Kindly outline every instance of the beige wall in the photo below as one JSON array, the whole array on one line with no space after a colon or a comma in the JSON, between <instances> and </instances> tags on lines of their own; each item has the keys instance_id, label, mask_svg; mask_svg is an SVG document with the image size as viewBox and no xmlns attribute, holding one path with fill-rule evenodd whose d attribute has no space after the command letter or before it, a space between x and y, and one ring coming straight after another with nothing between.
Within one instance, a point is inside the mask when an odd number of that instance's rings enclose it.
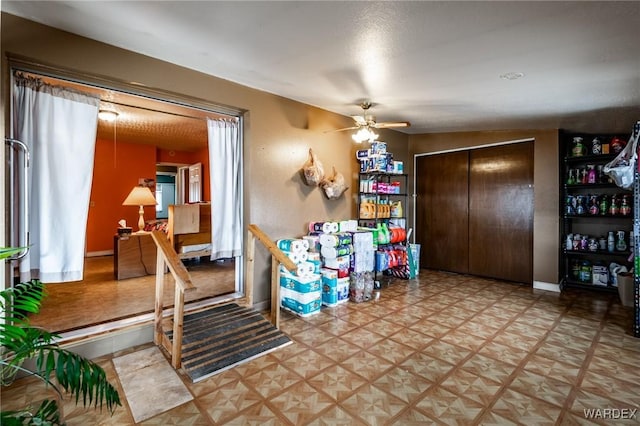
<instances>
[{"instance_id":1,"label":"beige wall","mask_svg":"<svg viewBox=\"0 0 640 426\"><path fill-rule=\"evenodd\" d=\"M415 155L457 149L465 149L490 144L527 139L534 139L534 224L533 259L533 281L558 284L559 267L558 262L559 215L558 158L558 130L515 130L508 131L467 132L414 135L409 138L409 154L412 160ZM409 173L413 175L413 159L410 166Z\"/></svg>"},{"instance_id":2,"label":"beige wall","mask_svg":"<svg viewBox=\"0 0 640 426\"><path fill-rule=\"evenodd\" d=\"M352 125L351 119L290 100L252 89L201 73L60 31L2 13L1 22L3 102L8 102L7 54L20 55L36 62L99 76L122 82L135 82L145 86L247 111L245 118L244 173L245 225L257 224L273 239L303 235L309 221L354 218L358 165L355 156L356 145L351 141L350 133L325 133L325 131ZM314 150L329 172L334 165L346 177L350 188L339 200L327 200L319 189L307 187L302 183L299 170L307 158L309 147ZM265 249L259 248L256 253L255 302L267 301L270 296L270 259ZM407 135L385 130L381 135L397 159L407 162Z\"/></svg>"},{"instance_id":3,"label":"beige wall","mask_svg":"<svg viewBox=\"0 0 640 426\"><path fill-rule=\"evenodd\" d=\"M355 152L359 147L351 141L349 132L328 134L324 131L352 125L351 119L287 99L245 87L211 76L47 27L2 13L1 21L3 105L8 101L7 53L23 56L37 62L104 77L109 80L138 83L150 88L170 92L245 111L245 183L244 188L245 210L245 224L257 224L273 239L295 236L305 233L308 222L355 217L358 164L355 159ZM559 230L558 207L558 143L556 130L515 130L510 131L443 133L408 136L394 131L381 131L381 139L387 142L396 159L403 161L412 182L414 155L451 149L474 147L479 145L531 138L535 140L534 175L535 188L534 227L534 281L558 283L558 244ZM309 147L314 150L328 171L334 166L345 175L350 187L340 200L328 201L318 188L304 186L298 171L307 158ZM256 255L255 303L269 300L270 260L266 251L260 247ZM611 131L625 131L633 124L610 123L617 126ZM412 213L411 201L406 212Z\"/></svg>"}]
</instances>

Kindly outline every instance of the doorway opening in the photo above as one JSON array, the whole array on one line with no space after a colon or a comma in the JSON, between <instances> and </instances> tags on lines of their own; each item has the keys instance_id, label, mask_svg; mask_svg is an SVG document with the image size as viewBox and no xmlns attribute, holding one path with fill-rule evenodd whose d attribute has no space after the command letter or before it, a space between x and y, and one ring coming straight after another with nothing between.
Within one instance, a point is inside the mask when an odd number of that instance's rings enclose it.
<instances>
[{"instance_id":1,"label":"doorway opening","mask_svg":"<svg viewBox=\"0 0 640 426\"><path fill-rule=\"evenodd\" d=\"M167 221L169 205L210 202L216 198L210 191L207 127L207 119L243 119L240 110L234 112L200 100L196 101L170 94L164 98L161 92L145 93L145 89L128 87L122 83L105 84L101 79L84 76L80 79L67 71L12 64L12 74L18 71L50 84L100 96L100 109L116 110L118 114L116 124L98 121L93 178L85 247L84 275L82 280L62 283L45 283L48 295L39 314L30 319L33 326L41 325L60 335L77 337L96 329L100 330L117 328L148 319L154 310L155 262L148 261L147 254L155 249L148 246L150 235L124 239L117 235L118 222L137 223L137 209L121 205L127 193L141 183L150 187L158 203L154 209L145 209L144 216L146 223ZM184 261L198 289L187 297L187 309L206 306L222 298L234 298L242 295L242 257L210 260L207 256ZM142 266L141 272L120 280L117 270L128 265ZM165 287L165 306L172 307L171 285ZM57 212L40 212L45 217L53 217Z\"/></svg>"}]
</instances>

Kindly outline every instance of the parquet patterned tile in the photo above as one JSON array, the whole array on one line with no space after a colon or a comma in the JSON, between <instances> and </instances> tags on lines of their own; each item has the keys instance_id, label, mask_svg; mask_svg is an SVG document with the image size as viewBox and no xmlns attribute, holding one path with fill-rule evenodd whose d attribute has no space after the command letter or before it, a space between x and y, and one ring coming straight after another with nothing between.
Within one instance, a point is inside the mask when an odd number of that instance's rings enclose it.
<instances>
[{"instance_id":1,"label":"parquet patterned tile","mask_svg":"<svg viewBox=\"0 0 640 426\"><path fill-rule=\"evenodd\" d=\"M397 364L412 356L415 352L415 349L390 339L385 339L372 346L367 351L392 363Z\"/></svg>"},{"instance_id":2,"label":"parquet patterned tile","mask_svg":"<svg viewBox=\"0 0 640 426\"><path fill-rule=\"evenodd\" d=\"M405 369L431 382L437 382L452 371L454 367L453 364L423 353L416 353L416 355L402 363L400 367Z\"/></svg>"},{"instance_id":3,"label":"parquet patterned tile","mask_svg":"<svg viewBox=\"0 0 640 426\"><path fill-rule=\"evenodd\" d=\"M345 340L336 337L325 342L313 348L314 351L334 361L339 363L363 349Z\"/></svg>"},{"instance_id":4,"label":"parquet patterned tile","mask_svg":"<svg viewBox=\"0 0 640 426\"><path fill-rule=\"evenodd\" d=\"M545 341L539 348L536 353L541 356L552 359L562 360L562 362L580 367L585 362L587 355L587 351L584 349L576 349L566 346L559 346L553 342L547 342Z\"/></svg>"},{"instance_id":5,"label":"parquet patterned tile","mask_svg":"<svg viewBox=\"0 0 640 426\"><path fill-rule=\"evenodd\" d=\"M589 371L602 376L611 377L633 384L637 384L640 383L640 369L638 365L633 366L617 359L620 355L620 352L615 358L608 356L602 356L602 352L595 352L597 353L593 356L589 365ZM634 355L628 355L630 358L623 358L629 360L633 359Z\"/></svg>"},{"instance_id":6,"label":"parquet patterned tile","mask_svg":"<svg viewBox=\"0 0 640 426\"><path fill-rule=\"evenodd\" d=\"M291 388L289 392L283 393L271 399L270 403L289 420L292 424L297 425L304 424L311 420L316 414L332 405L333 401L329 396L321 392L304 382L301 382Z\"/></svg>"},{"instance_id":7,"label":"parquet patterned tile","mask_svg":"<svg viewBox=\"0 0 640 426\"><path fill-rule=\"evenodd\" d=\"M505 418L517 421L520 424L530 426L537 425L554 425L561 414L561 408L556 406L510 389L507 389L495 402L491 411Z\"/></svg>"},{"instance_id":8,"label":"parquet patterned tile","mask_svg":"<svg viewBox=\"0 0 640 426\"><path fill-rule=\"evenodd\" d=\"M538 344L540 339L535 337L530 336L511 331L506 330L503 331L494 338L493 340L504 345L517 349L528 351L532 349Z\"/></svg>"},{"instance_id":9,"label":"parquet patterned tile","mask_svg":"<svg viewBox=\"0 0 640 426\"><path fill-rule=\"evenodd\" d=\"M516 367L514 366L478 353L477 352L460 367L470 372L487 378L500 383L506 383L509 377L514 371Z\"/></svg>"},{"instance_id":10,"label":"parquet patterned tile","mask_svg":"<svg viewBox=\"0 0 640 426\"><path fill-rule=\"evenodd\" d=\"M563 363L559 360L546 358L538 355L534 355L529 358L524 366L525 370L544 376L548 376L563 382L575 385L577 384L580 368L578 367Z\"/></svg>"},{"instance_id":11,"label":"parquet patterned tile","mask_svg":"<svg viewBox=\"0 0 640 426\"><path fill-rule=\"evenodd\" d=\"M445 423L441 422L436 419L429 417L423 413L413 408L408 408L397 417L387 424L393 425L404 426L413 426L436 425L444 425Z\"/></svg>"},{"instance_id":12,"label":"parquet patterned tile","mask_svg":"<svg viewBox=\"0 0 640 426\"><path fill-rule=\"evenodd\" d=\"M403 329L403 326L392 321L390 321L383 319L381 319L373 323L368 324L362 327L362 329L386 336L392 335L394 333ZM389 316L385 316L385 318L389 318Z\"/></svg>"},{"instance_id":13,"label":"parquet patterned tile","mask_svg":"<svg viewBox=\"0 0 640 426\"><path fill-rule=\"evenodd\" d=\"M492 411L486 413L479 419L478 424L485 426L502 426L521 425L522 423L517 422L501 416Z\"/></svg>"},{"instance_id":14,"label":"parquet patterned tile","mask_svg":"<svg viewBox=\"0 0 640 426\"><path fill-rule=\"evenodd\" d=\"M385 338L382 335L376 332L370 331L364 328L365 327L361 327L350 331L342 335L341 338L358 346L363 349L366 349L376 344Z\"/></svg>"},{"instance_id":15,"label":"parquet patterned tile","mask_svg":"<svg viewBox=\"0 0 640 426\"><path fill-rule=\"evenodd\" d=\"M422 270L416 281L391 280L384 283L375 300L359 304L349 303L326 309L305 319L282 310L280 328L292 338L292 344L194 384L181 375L194 400L145 421L149 425L400 425L559 425L609 426L613 420L587 414L597 409L640 410L640 340L629 335L633 310L622 306L616 294L565 291L560 295L500 281L434 271ZM112 417L105 412L84 409L65 398L64 412L67 425L129 425L133 422L126 399ZM46 392L42 384L31 379L21 379L2 389L2 409L23 405L27 398L43 398ZM149 343L96 359L123 395L111 358L153 345ZM633 419L618 419L615 424L639 424L640 413Z\"/></svg>"},{"instance_id":16,"label":"parquet patterned tile","mask_svg":"<svg viewBox=\"0 0 640 426\"><path fill-rule=\"evenodd\" d=\"M420 376L414 374L401 367L394 367L372 383L378 388L401 399L406 402L413 402L417 400L421 394L434 384Z\"/></svg>"},{"instance_id":17,"label":"parquet patterned tile","mask_svg":"<svg viewBox=\"0 0 640 426\"><path fill-rule=\"evenodd\" d=\"M625 381L619 380L615 377L605 376L589 371L585 375L583 380L580 385L580 389L606 397L623 403L629 406L640 408L640 387L637 383L630 383Z\"/></svg>"},{"instance_id":18,"label":"parquet patterned tile","mask_svg":"<svg viewBox=\"0 0 640 426\"><path fill-rule=\"evenodd\" d=\"M401 411L405 407L405 403L400 399L372 385L366 385L357 392L356 394L342 402L342 406L348 411L362 420L369 425L382 424L388 419L393 417Z\"/></svg>"},{"instance_id":19,"label":"parquet patterned tile","mask_svg":"<svg viewBox=\"0 0 640 426\"><path fill-rule=\"evenodd\" d=\"M471 351L444 341L437 341L424 348L421 352L432 356L444 361L455 365L472 353Z\"/></svg>"},{"instance_id":20,"label":"parquet patterned tile","mask_svg":"<svg viewBox=\"0 0 640 426\"><path fill-rule=\"evenodd\" d=\"M205 408L205 411L214 422L219 423L229 420L234 417L239 412L262 401L262 397L255 391L247 387L241 380L237 380L208 394L200 396L197 401L198 405Z\"/></svg>"},{"instance_id":21,"label":"parquet patterned tile","mask_svg":"<svg viewBox=\"0 0 640 426\"><path fill-rule=\"evenodd\" d=\"M571 339L567 341L566 335L556 329L548 333L544 340L545 343L549 343L561 347L565 347L577 351L582 352L586 352L593 343L593 339L584 339L580 337L575 336Z\"/></svg>"},{"instance_id":22,"label":"parquet patterned tile","mask_svg":"<svg viewBox=\"0 0 640 426\"><path fill-rule=\"evenodd\" d=\"M236 369L231 369L215 375L196 383L194 383L189 380L184 380L191 393L196 397L210 393L215 390L239 380L240 377L238 375Z\"/></svg>"},{"instance_id":23,"label":"parquet patterned tile","mask_svg":"<svg viewBox=\"0 0 640 426\"><path fill-rule=\"evenodd\" d=\"M529 355L528 351L522 349L511 347L495 341L491 341L479 349L478 353L485 355L510 365L517 366Z\"/></svg>"},{"instance_id":24,"label":"parquet patterned tile","mask_svg":"<svg viewBox=\"0 0 640 426\"><path fill-rule=\"evenodd\" d=\"M494 400L495 396L502 388L502 384L487 378L469 372L465 370L459 369L442 382L442 387L456 394L473 400L487 406Z\"/></svg>"},{"instance_id":25,"label":"parquet patterned tile","mask_svg":"<svg viewBox=\"0 0 640 426\"><path fill-rule=\"evenodd\" d=\"M285 360L280 364L295 372L305 378L309 378L321 371L335 364L333 360L310 349L309 349L299 353L295 356Z\"/></svg>"},{"instance_id":26,"label":"parquet patterned tile","mask_svg":"<svg viewBox=\"0 0 640 426\"><path fill-rule=\"evenodd\" d=\"M373 381L383 374L393 366L391 362L365 351L360 351L342 362L341 365L342 366L350 371L359 375L369 381Z\"/></svg>"},{"instance_id":27,"label":"parquet patterned tile","mask_svg":"<svg viewBox=\"0 0 640 426\"><path fill-rule=\"evenodd\" d=\"M191 401L174 409L156 416L140 423L141 425L156 426L203 426L211 424L210 419L203 415L193 401Z\"/></svg>"},{"instance_id":28,"label":"parquet patterned tile","mask_svg":"<svg viewBox=\"0 0 640 426\"><path fill-rule=\"evenodd\" d=\"M307 380L311 386L325 393L337 402L342 401L349 396L353 394L356 390L367 382L364 378L338 365L335 365L325 370L321 373Z\"/></svg>"},{"instance_id":29,"label":"parquet patterned tile","mask_svg":"<svg viewBox=\"0 0 640 426\"><path fill-rule=\"evenodd\" d=\"M318 326L318 329L330 333L335 336L340 336L347 332L358 328L358 325L349 322L339 318L332 321L324 323Z\"/></svg>"},{"instance_id":30,"label":"parquet patterned tile","mask_svg":"<svg viewBox=\"0 0 640 426\"><path fill-rule=\"evenodd\" d=\"M435 338L412 329L406 328L391 335L390 339L408 346L413 348L419 350L423 348L435 340Z\"/></svg>"},{"instance_id":31,"label":"parquet patterned tile","mask_svg":"<svg viewBox=\"0 0 640 426\"><path fill-rule=\"evenodd\" d=\"M477 402L455 394L442 387L434 387L429 389L422 399L416 403L416 408L428 415L446 423L452 425L457 425L472 424L474 420L479 417L483 409L483 404Z\"/></svg>"},{"instance_id":32,"label":"parquet patterned tile","mask_svg":"<svg viewBox=\"0 0 640 426\"><path fill-rule=\"evenodd\" d=\"M539 375L525 370L518 373L513 379L508 388L512 389L520 393L525 394L533 398L538 398L544 401L562 408L564 404L567 395L569 395L573 387L571 384L553 379L554 378Z\"/></svg>"},{"instance_id":33,"label":"parquet patterned tile","mask_svg":"<svg viewBox=\"0 0 640 426\"><path fill-rule=\"evenodd\" d=\"M341 408L337 406L332 406L329 410L325 410L321 415L314 420L307 424L310 426L368 426L368 424L361 420L351 415Z\"/></svg>"},{"instance_id":34,"label":"parquet patterned tile","mask_svg":"<svg viewBox=\"0 0 640 426\"><path fill-rule=\"evenodd\" d=\"M267 399L282 392L284 390L304 380L299 374L295 373L279 364L272 364L264 368L249 376L244 376L242 379L243 383Z\"/></svg>"},{"instance_id":35,"label":"parquet patterned tile","mask_svg":"<svg viewBox=\"0 0 640 426\"><path fill-rule=\"evenodd\" d=\"M408 329L419 332L425 335L437 338L440 338L453 330L451 326L439 324L430 318L428 319L424 319L409 326Z\"/></svg>"},{"instance_id":36,"label":"parquet patterned tile","mask_svg":"<svg viewBox=\"0 0 640 426\"><path fill-rule=\"evenodd\" d=\"M225 425L242 426L246 425L275 426L279 426L285 424L286 420L275 413L273 409L263 402L258 403L246 409L233 418L224 422Z\"/></svg>"},{"instance_id":37,"label":"parquet patterned tile","mask_svg":"<svg viewBox=\"0 0 640 426\"><path fill-rule=\"evenodd\" d=\"M477 322L467 321L456 329L460 332L467 333L480 338L487 339L492 337L497 334L499 328L493 328Z\"/></svg>"}]
</instances>

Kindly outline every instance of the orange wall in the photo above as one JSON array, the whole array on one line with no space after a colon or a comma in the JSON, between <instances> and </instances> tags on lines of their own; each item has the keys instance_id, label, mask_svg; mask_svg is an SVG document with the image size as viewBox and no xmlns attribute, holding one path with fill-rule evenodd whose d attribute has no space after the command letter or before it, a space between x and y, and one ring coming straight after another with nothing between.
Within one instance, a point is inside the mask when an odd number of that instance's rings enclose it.
<instances>
[{"instance_id":1,"label":"orange wall","mask_svg":"<svg viewBox=\"0 0 640 426\"><path fill-rule=\"evenodd\" d=\"M155 179L156 161L156 148L150 145L132 144L118 141L114 149L114 141L97 140L94 164L94 169L87 229L87 252L91 252L113 250L113 237L118 227L118 220L123 219L137 232L138 208L131 206L122 206L122 203L133 187L137 185L140 178ZM149 220L155 218L155 209L149 205L145 210L144 219Z\"/></svg>"}]
</instances>

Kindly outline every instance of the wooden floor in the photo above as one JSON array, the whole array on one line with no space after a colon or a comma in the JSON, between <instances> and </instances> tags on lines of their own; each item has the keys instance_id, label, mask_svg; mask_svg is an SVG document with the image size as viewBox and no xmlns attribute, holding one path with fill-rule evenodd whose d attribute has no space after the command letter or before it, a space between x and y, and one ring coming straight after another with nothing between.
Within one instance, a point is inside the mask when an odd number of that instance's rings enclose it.
<instances>
[{"instance_id":1,"label":"wooden floor","mask_svg":"<svg viewBox=\"0 0 640 426\"><path fill-rule=\"evenodd\" d=\"M155 275L118 281L114 280L113 263L113 256L86 258L84 281L66 283L46 284L46 290L48 295L45 299L40 313L29 318L33 326L41 326L52 332L61 333L153 312L155 291ZM234 292L235 288L235 263L231 261L220 262L202 261L184 261L197 289L184 295L187 302L195 301ZM165 284L164 301L165 307L173 305L174 290L173 279L169 276Z\"/></svg>"}]
</instances>

